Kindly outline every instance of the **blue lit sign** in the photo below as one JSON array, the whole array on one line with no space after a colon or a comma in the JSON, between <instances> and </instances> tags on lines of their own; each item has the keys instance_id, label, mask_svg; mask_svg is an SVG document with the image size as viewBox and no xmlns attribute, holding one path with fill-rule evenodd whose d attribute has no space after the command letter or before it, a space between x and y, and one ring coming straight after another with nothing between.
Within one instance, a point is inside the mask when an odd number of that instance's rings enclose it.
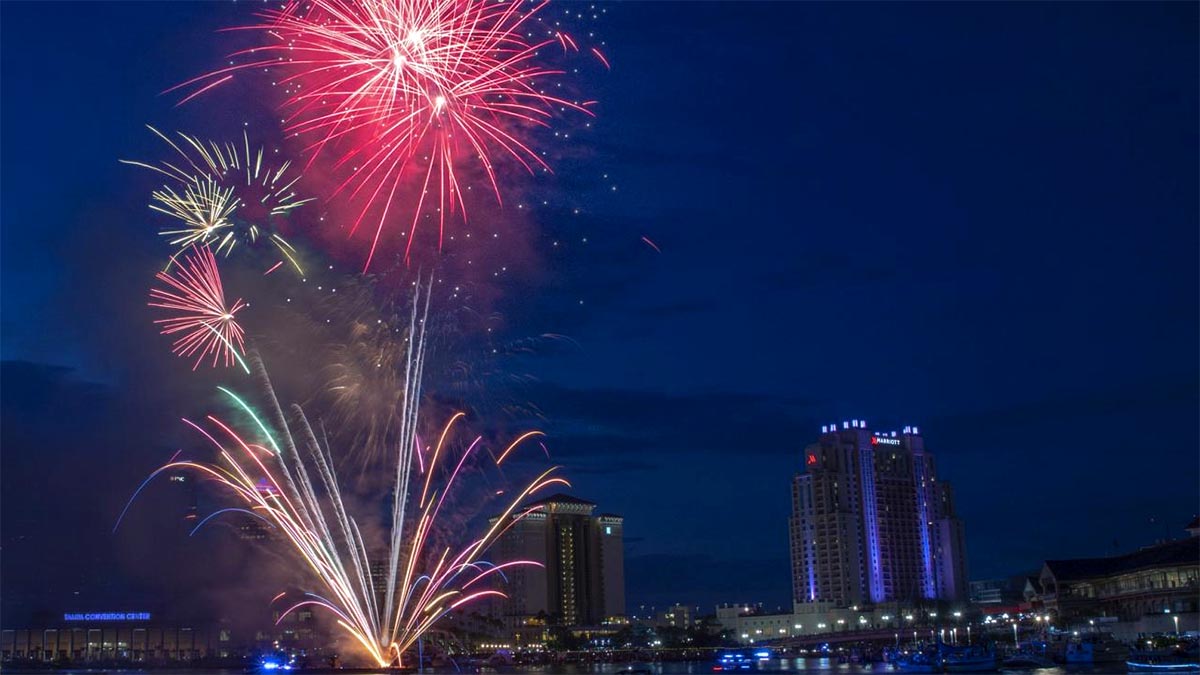
<instances>
[{"instance_id":1,"label":"blue lit sign","mask_svg":"<svg viewBox=\"0 0 1200 675\"><path fill-rule=\"evenodd\" d=\"M64 613L64 621L147 621L151 619L151 613L147 612L131 612L127 613L117 612L106 612L102 613Z\"/></svg>"}]
</instances>

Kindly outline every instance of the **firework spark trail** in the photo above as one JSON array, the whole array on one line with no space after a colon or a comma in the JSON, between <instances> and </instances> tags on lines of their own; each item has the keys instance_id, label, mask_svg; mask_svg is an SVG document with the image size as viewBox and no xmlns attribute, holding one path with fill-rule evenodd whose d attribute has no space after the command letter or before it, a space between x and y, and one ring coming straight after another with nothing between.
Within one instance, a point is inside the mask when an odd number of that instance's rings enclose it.
<instances>
[{"instance_id":1,"label":"firework spark trail","mask_svg":"<svg viewBox=\"0 0 1200 675\"><path fill-rule=\"evenodd\" d=\"M123 163L149 169L167 178L172 182L151 193L150 209L174 219L178 224L166 227L159 232L173 245L183 248L196 244L212 245L217 253L228 255L239 241L254 243L264 237L303 275L303 271L294 255L295 249L278 234L265 232L271 217L285 215L314 199L298 197L294 188L300 176L289 176L290 160L275 167L269 166L263 147L252 150L247 133L243 131L243 144L208 142L182 132L178 133L179 142L148 125L149 130L170 146L183 162L165 160L156 165L132 160L118 160Z\"/></svg>"},{"instance_id":2,"label":"firework spark trail","mask_svg":"<svg viewBox=\"0 0 1200 675\"><path fill-rule=\"evenodd\" d=\"M405 362L404 393L405 404L401 409L399 432L400 441L393 498L392 527L393 541L389 558L386 609L383 619L383 625L389 625L390 613L395 601L395 586L400 563L400 544L402 540L408 499L407 498L413 463L413 453L419 451L416 429L419 407L416 403L420 400L425 360L425 340L431 288L425 290L424 305L418 323L418 308L421 303L419 283L414 298L408 333L409 355ZM428 475L432 475L432 464Z\"/></svg>"},{"instance_id":3,"label":"firework spark trail","mask_svg":"<svg viewBox=\"0 0 1200 675\"><path fill-rule=\"evenodd\" d=\"M335 166L350 171L335 189L365 200L350 230L352 235L374 207L382 210L363 270L370 267L395 197L411 172L422 176L407 236L406 257L410 257L418 223L432 190L439 221L439 249L444 241L446 214L466 210L461 165L468 160L481 168L491 191L503 203L494 157L507 156L531 172L550 167L521 137L523 129L548 126L550 118L568 109L587 113L585 105L548 94L539 80L563 73L536 63L539 50L553 43L579 50L568 34L550 30L543 40L530 40L534 22L546 1L523 11L522 3L487 0L309 0L288 2L282 9L260 11L261 23L234 29L261 32L268 44L230 55L251 59L197 77L171 89L202 86L193 96L243 70L278 69L277 82L286 89L287 131L310 138L311 163L327 146L334 147Z\"/></svg>"},{"instance_id":4,"label":"firework spark trail","mask_svg":"<svg viewBox=\"0 0 1200 675\"><path fill-rule=\"evenodd\" d=\"M179 335L173 344L173 352L184 358L196 357L193 371L211 354L213 367L223 360L226 367L242 362L240 352L244 351L244 332L234 315L246 306L241 299L227 305L218 268L212 251L206 246L192 246L177 262L175 270L160 272L155 277L167 287L151 289L149 306L167 310L173 315L155 321L164 335Z\"/></svg>"},{"instance_id":5,"label":"firework spark trail","mask_svg":"<svg viewBox=\"0 0 1200 675\"><path fill-rule=\"evenodd\" d=\"M398 443L391 520L386 537L388 568L384 598L378 598L367 545L355 518L346 510L328 441L318 436L300 406L292 406L290 424L258 356L252 357L254 378L267 403L265 416L228 388L218 388L249 421L243 432L212 414L200 421L183 420L216 448L217 460L210 463L173 458L144 481L130 498L130 505L154 477L177 468L195 471L232 493L241 504L209 514L199 525L222 513L245 509L269 523L320 583L321 594L309 593L285 609L283 616L301 607L315 605L326 608L380 667L393 663L445 614L471 601L504 594L484 583L511 567L538 563L518 560L496 566L481 559L491 545L516 522L532 511L519 507L530 495L556 484L569 485L549 468L518 492L491 527L459 548L433 546L431 538L448 495L453 492L463 467L482 445L477 436L448 471L440 465L448 456L447 444L462 413L455 413L441 430L428 462L418 462L421 445L417 435L425 345L425 324L429 309L429 291L419 285L410 316L401 428L406 442ZM540 433L531 431L516 438L494 462L498 466L519 443ZM420 495L412 481L420 475ZM411 500L415 511L410 518L407 508ZM126 504L117 526L129 509ZM189 268L190 257L180 267Z\"/></svg>"},{"instance_id":6,"label":"firework spark trail","mask_svg":"<svg viewBox=\"0 0 1200 675\"><path fill-rule=\"evenodd\" d=\"M306 594L305 599L286 608L284 615L304 606L319 605L336 614L339 623L367 652L380 667L389 665L448 612L468 602L489 596L504 596L498 589L472 587L510 567L538 564L530 561L513 561L500 565L485 564L479 559L507 528L532 510L520 510L519 504L531 495L551 485L567 483L548 470L524 488L504 510L501 520L456 552L449 547L431 551L429 538L445 495L454 489L457 469L441 487L442 499L427 502L422 510L414 539L407 541L394 530L390 544L393 560L399 551L406 573L404 586L388 585L389 606L377 607L368 551L355 519L346 512L328 450L316 436L301 411L295 407L296 425L274 430L287 440L287 447L304 449L307 459L288 450L280 452L248 439L216 416L209 416L201 423L183 420L216 447L219 460L212 463L174 459L152 473L149 480L166 471L185 470L197 472L232 493L247 508L279 530L288 548L302 560L323 586L326 595ZM432 569L420 574L418 568L436 559Z\"/></svg>"}]
</instances>

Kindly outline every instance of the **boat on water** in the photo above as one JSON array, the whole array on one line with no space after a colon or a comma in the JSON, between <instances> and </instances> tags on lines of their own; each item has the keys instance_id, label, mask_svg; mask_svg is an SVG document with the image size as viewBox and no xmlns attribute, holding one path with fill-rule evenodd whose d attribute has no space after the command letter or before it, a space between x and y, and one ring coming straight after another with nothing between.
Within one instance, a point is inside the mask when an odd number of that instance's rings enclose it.
<instances>
[{"instance_id":1,"label":"boat on water","mask_svg":"<svg viewBox=\"0 0 1200 675\"><path fill-rule=\"evenodd\" d=\"M1131 651L1126 662L1128 672L1191 673L1200 673L1200 643L1193 640L1185 641L1174 640L1164 648Z\"/></svg>"},{"instance_id":2,"label":"boat on water","mask_svg":"<svg viewBox=\"0 0 1200 675\"><path fill-rule=\"evenodd\" d=\"M1149 661L1143 662L1132 660L1128 660L1126 664L1128 672L1144 673L1200 673L1200 662L1192 661L1178 661L1174 662L1170 661Z\"/></svg>"},{"instance_id":3,"label":"boat on water","mask_svg":"<svg viewBox=\"0 0 1200 675\"><path fill-rule=\"evenodd\" d=\"M1050 646L1047 642L1034 640L1025 643L1001 661L1000 667L1009 670L1024 670L1055 667L1059 665L1053 657Z\"/></svg>"},{"instance_id":4,"label":"boat on water","mask_svg":"<svg viewBox=\"0 0 1200 675\"><path fill-rule=\"evenodd\" d=\"M753 650L729 650L721 652L712 666L712 672L770 672L779 670L775 662L773 662L774 652L768 648L761 648Z\"/></svg>"},{"instance_id":5,"label":"boat on water","mask_svg":"<svg viewBox=\"0 0 1200 675\"><path fill-rule=\"evenodd\" d=\"M936 673L941 672L941 661L937 650L926 648L898 652L892 655L890 661L896 670L906 673Z\"/></svg>"},{"instance_id":6,"label":"boat on water","mask_svg":"<svg viewBox=\"0 0 1200 675\"><path fill-rule=\"evenodd\" d=\"M1064 658L1065 662L1070 665L1079 665L1113 663L1120 663L1128 660L1130 656L1130 650L1128 646L1112 638L1108 633L1096 633L1077 639L1073 639L1067 643Z\"/></svg>"},{"instance_id":7,"label":"boat on water","mask_svg":"<svg viewBox=\"0 0 1200 675\"><path fill-rule=\"evenodd\" d=\"M997 659L993 645L979 646L953 647L942 644L939 648L939 654L942 667L945 672L995 672L997 668Z\"/></svg>"}]
</instances>

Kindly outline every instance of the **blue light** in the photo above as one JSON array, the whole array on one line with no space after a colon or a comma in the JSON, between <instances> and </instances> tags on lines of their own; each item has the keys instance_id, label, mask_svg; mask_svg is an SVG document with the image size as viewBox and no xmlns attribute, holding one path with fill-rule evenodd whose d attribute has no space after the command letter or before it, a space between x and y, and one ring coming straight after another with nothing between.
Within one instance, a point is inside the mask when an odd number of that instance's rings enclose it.
<instances>
[{"instance_id":1,"label":"blue light","mask_svg":"<svg viewBox=\"0 0 1200 675\"><path fill-rule=\"evenodd\" d=\"M148 612L105 612L101 613L64 613L64 621L147 621L151 619L151 614Z\"/></svg>"},{"instance_id":2,"label":"blue light","mask_svg":"<svg viewBox=\"0 0 1200 675\"><path fill-rule=\"evenodd\" d=\"M920 520L918 531L922 556L924 597L931 599L936 597L936 589L934 585L934 564L930 532L930 505L932 488L927 481L925 456L917 453L914 457L914 472L916 481L918 485L918 513ZM916 434L916 427L912 432Z\"/></svg>"},{"instance_id":3,"label":"blue light","mask_svg":"<svg viewBox=\"0 0 1200 675\"><path fill-rule=\"evenodd\" d=\"M882 602L885 594L884 590L880 534L879 536L873 449L868 446L860 450L860 484L862 488L862 499L866 528L868 577L870 598L876 602Z\"/></svg>"}]
</instances>

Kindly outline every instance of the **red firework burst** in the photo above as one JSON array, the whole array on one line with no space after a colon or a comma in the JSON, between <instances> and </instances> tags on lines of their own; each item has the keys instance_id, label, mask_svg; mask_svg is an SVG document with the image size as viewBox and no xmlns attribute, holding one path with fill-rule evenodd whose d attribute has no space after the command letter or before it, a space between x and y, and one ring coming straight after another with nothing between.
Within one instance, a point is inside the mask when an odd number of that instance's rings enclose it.
<instances>
[{"instance_id":1,"label":"red firework burst","mask_svg":"<svg viewBox=\"0 0 1200 675\"><path fill-rule=\"evenodd\" d=\"M162 328L161 333L165 335L180 335L173 344L173 352L184 358L196 357L193 371L211 354L213 368L221 361L228 367L239 361L243 345L244 331L235 319L235 314L245 306L241 298L227 306L215 257L207 246L193 246L190 250L177 258L170 271L159 272L155 277L167 288L151 288L149 306L166 309L173 315L153 322Z\"/></svg>"},{"instance_id":2,"label":"red firework burst","mask_svg":"<svg viewBox=\"0 0 1200 675\"><path fill-rule=\"evenodd\" d=\"M521 129L546 125L552 116L569 109L584 111L584 105L546 93L542 79L562 73L536 64L538 50L552 43L579 50L569 36L548 30L544 40L531 40L534 18L546 2L521 9L522 3L491 0L306 0L259 13L264 23L243 28L268 34L270 44L232 55L253 58L179 85L202 85L192 97L229 79L236 70L264 68L281 71L277 81L286 89L287 131L313 139L308 149L316 154L329 147L339 170L346 172L335 191L364 201L350 231L353 235L374 205L380 212L366 266L370 265L394 199L407 175L420 176L420 191L407 234L406 258L411 252L418 220L424 209L436 207L439 217L439 249L444 239L445 213L466 212L461 169L466 162L476 163L499 201L501 192L493 158L500 154L514 159L528 171L549 166L521 137Z\"/></svg>"}]
</instances>

